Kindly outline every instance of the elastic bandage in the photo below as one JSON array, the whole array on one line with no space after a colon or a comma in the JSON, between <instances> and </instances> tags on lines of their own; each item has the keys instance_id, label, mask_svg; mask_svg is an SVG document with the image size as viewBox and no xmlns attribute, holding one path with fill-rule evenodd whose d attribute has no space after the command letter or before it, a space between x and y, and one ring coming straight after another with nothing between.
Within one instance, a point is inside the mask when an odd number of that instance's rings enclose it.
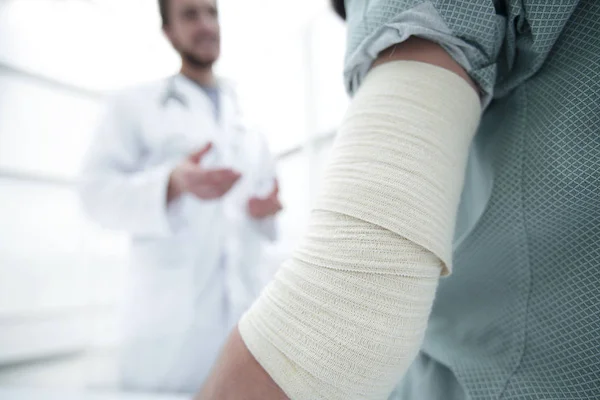
<instances>
[{"instance_id":1,"label":"elastic bandage","mask_svg":"<svg viewBox=\"0 0 600 400\"><path fill-rule=\"evenodd\" d=\"M419 351L440 275L451 271L452 238L469 146L479 121L481 108L477 94L460 76L439 67L418 62L394 61L375 67L368 75L352 102L340 128L309 225L308 233L299 244L291 259L285 263L254 305L240 321L239 330L247 347L262 366L291 399L386 399Z\"/></svg>"}]
</instances>

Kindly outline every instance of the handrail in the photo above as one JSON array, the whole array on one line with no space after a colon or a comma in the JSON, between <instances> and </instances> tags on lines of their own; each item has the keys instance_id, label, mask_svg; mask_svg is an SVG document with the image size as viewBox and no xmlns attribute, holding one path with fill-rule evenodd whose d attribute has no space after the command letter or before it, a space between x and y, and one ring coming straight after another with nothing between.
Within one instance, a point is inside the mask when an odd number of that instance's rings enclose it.
<instances>
[{"instance_id":1,"label":"handrail","mask_svg":"<svg viewBox=\"0 0 600 400\"><path fill-rule=\"evenodd\" d=\"M77 183L76 179L53 176L24 171L20 171L15 169L0 168L0 180L5 179L24 182L53 185L53 186L72 187L76 185ZM276 161L282 161L303 151L305 145L297 145L276 155L275 157ZM333 140L336 132L329 132L329 133L318 135L312 139L315 145L318 146L328 141Z\"/></svg>"}]
</instances>

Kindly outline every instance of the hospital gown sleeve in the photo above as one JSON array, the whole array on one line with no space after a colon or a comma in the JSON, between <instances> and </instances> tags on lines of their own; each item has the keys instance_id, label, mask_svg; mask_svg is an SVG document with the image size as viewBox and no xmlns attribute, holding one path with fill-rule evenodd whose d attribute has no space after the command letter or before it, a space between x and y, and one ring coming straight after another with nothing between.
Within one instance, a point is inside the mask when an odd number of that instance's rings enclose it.
<instances>
[{"instance_id":1,"label":"hospital gown sleeve","mask_svg":"<svg viewBox=\"0 0 600 400\"><path fill-rule=\"evenodd\" d=\"M346 5L348 29L347 34L347 49L344 73L347 89L351 94L357 90L373 62L381 51L404 41L411 36L417 36L434 42L442 46L479 86L484 107L489 104L494 94L494 88L498 74L498 61L506 34L506 20L500 0L373 0L368 2L360 0L347 0Z\"/></svg>"},{"instance_id":2,"label":"hospital gown sleeve","mask_svg":"<svg viewBox=\"0 0 600 400\"><path fill-rule=\"evenodd\" d=\"M145 150L139 134L139 127L135 119L134 111L127 102L125 96L117 96L109 105L95 133L88 151L84 159L79 188L80 197L85 211L93 219L106 228L125 231L133 235L144 236L168 236L171 232L168 216L167 193L169 178L174 165L169 162L142 170L141 165Z\"/></svg>"}]
</instances>

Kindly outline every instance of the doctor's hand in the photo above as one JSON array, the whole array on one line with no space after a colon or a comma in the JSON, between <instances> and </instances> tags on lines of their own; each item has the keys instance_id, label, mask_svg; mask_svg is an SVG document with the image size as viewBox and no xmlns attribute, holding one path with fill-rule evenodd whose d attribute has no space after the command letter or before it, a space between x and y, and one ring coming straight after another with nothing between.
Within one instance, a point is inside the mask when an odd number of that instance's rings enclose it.
<instances>
[{"instance_id":1,"label":"doctor's hand","mask_svg":"<svg viewBox=\"0 0 600 400\"><path fill-rule=\"evenodd\" d=\"M209 200L220 198L228 192L238 180L241 175L237 172L230 169L209 169L203 168L200 164L201 160L210 150L212 145L209 143L201 150L190 155L172 171L169 182L167 200L169 202L173 201L184 193L189 193L200 199Z\"/></svg>"},{"instance_id":2,"label":"doctor's hand","mask_svg":"<svg viewBox=\"0 0 600 400\"><path fill-rule=\"evenodd\" d=\"M248 201L248 212L250 216L256 219L261 219L277 214L283 208L281 203L278 197L279 188L277 180L275 182L275 186L272 192L265 198L253 197Z\"/></svg>"}]
</instances>

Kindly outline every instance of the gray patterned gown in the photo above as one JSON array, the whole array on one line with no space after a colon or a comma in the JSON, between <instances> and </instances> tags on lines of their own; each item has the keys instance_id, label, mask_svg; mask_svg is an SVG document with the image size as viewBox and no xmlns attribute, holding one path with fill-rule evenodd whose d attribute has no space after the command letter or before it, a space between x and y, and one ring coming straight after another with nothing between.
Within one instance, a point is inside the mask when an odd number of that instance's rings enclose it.
<instances>
[{"instance_id":1,"label":"gray patterned gown","mask_svg":"<svg viewBox=\"0 0 600 400\"><path fill-rule=\"evenodd\" d=\"M348 47L345 72L348 91L355 91L378 52L415 34L441 44L482 88L485 112L471 151L456 230L453 274L441 281L422 351L392 398L413 400L504 399L600 399L600 0L445 0L429 1L407 0L346 0L348 23Z\"/></svg>"}]
</instances>

